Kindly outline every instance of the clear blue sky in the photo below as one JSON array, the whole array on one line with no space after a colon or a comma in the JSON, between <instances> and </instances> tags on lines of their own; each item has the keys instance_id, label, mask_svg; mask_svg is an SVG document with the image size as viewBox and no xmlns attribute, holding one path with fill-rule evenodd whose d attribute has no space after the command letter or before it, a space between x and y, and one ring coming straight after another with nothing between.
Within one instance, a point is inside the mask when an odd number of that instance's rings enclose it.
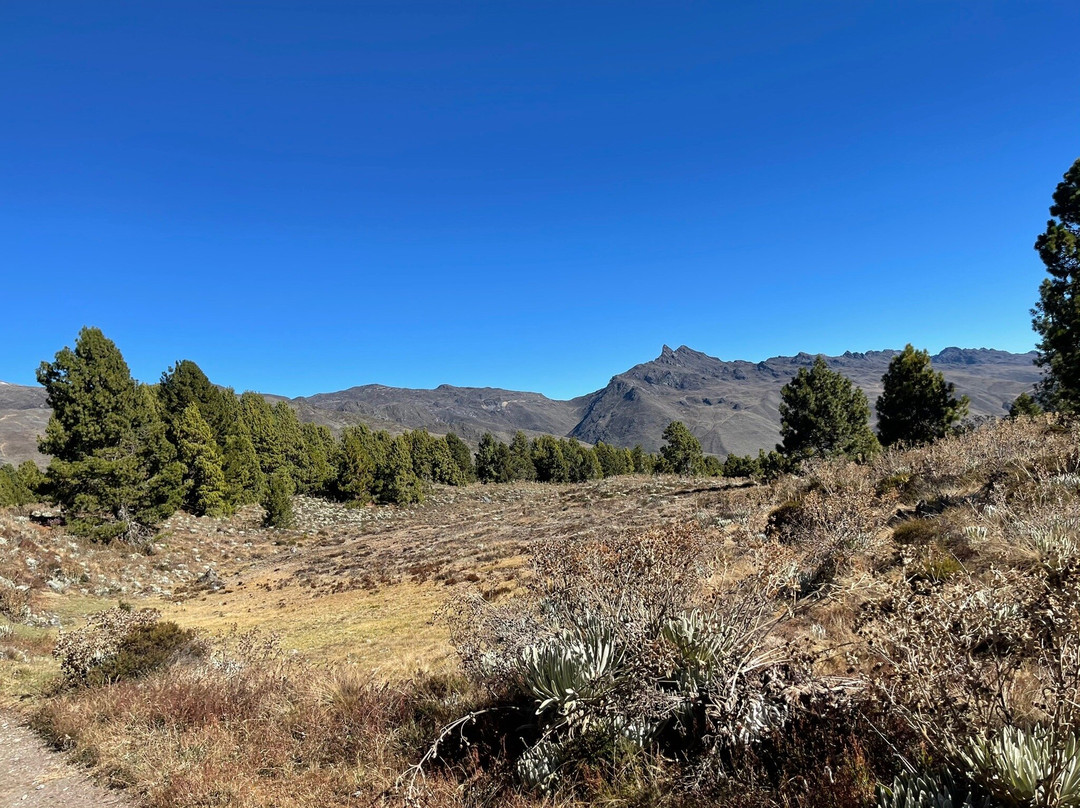
<instances>
[{"instance_id":1,"label":"clear blue sky","mask_svg":"<svg viewBox=\"0 0 1080 808\"><path fill-rule=\"evenodd\" d=\"M217 382L295 396L373 382L402 386L493 385L568 397L597 389L612 375L681 343L726 359L895 347L989 346L1024 352L1035 344L1028 314L1044 271L1030 245L1045 225L1052 189L1080 150L1080 2L945 2L524 2L127 2L51 0L0 4L0 379L31 384L35 368L91 323L117 342L138 378L152 382L176 358L193 358Z\"/></svg>"}]
</instances>

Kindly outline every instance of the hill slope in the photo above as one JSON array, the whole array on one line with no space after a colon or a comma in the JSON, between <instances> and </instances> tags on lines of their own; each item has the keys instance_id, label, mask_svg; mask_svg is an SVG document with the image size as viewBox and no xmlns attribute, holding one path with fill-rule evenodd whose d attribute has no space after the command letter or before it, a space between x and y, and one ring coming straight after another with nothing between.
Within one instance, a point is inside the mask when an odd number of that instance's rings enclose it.
<instances>
[{"instance_id":1,"label":"hill slope","mask_svg":"<svg viewBox=\"0 0 1080 808\"><path fill-rule=\"evenodd\" d=\"M550 434L628 447L638 444L651 451L660 447L663 428L673 420L682 420L701 441L706 452L719 455L756 453L760 449L770 449L778 441L780 389L803 367L811 366L815 357L809 354L771 358L759 363L721 360L683 346L674 351L665 345L659 357L613 377L602 390L567 401L554 400L537 393L445 385L429 390L367 385L290 400L302 419L336 428L358 423L393 431L422 428L440 434L452 431L473 444L487 431L507 440L519 429L531 436ZM1014 397L1031 389L1041 375L1032 362L1034 354L1013 354L997 350L948 348L932 358L933 365L971 399L970 414L978 416L1003 416ZM35 436L44 430L49 414L42 389L0 383L0 463L42 458L36 451ZM886 350L827 357L828 365L849 377L866 392L872 405L881 391L881 378L896 350Z\"/></svg>"}]
</instances>

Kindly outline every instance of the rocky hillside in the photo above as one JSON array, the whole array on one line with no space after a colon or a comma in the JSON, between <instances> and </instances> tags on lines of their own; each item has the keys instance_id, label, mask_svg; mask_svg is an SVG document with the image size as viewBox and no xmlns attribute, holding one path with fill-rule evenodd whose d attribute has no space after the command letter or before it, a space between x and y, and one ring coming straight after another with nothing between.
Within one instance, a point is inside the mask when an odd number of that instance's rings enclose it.
<instances>
[{"instance_id":1,"label":"rocky hillside","mask_svg":"<svg viewBox=\"0 0 1080 808\"><path fill-rule=\"evenodd\" d=\"M0 464L9 463L18 464L30 458L43 464L44 458L36 451L37 435L43 433L49 418L50 413L43 388L23 386L0 382Z\"/></svg>"},{"instance_id":2,"label":"rocky hillside","mask_svg":"<svg viewBox=\"0 0 1080 808\"><path fill-rule=\"evenodd\" d=\"M755 453L778 442L780 389L803 367L811 366L815 357L805 353L758 362L724 361L683 346L674 351L665 345L659 357L613 377L604 389L569 401L554 400L537 393L443 385L431 391L368 385L291 400L302 420L325 424L335 429L357 422L392 431L422 428L441 435L451 430L473 444L488 430L507 441L519 428L531 436L546 434L575 437L590 444L600 440L619 446L641 445L649 451L659 448L663 428L673 420L682 420L701 441L706 451L718 455ZM1015 396L1031 389L1041 374L1032 362L1034 354L1013 354L997 350L948 348L932 358L934 366L971 399L971 415L1002 416ZM35 451L35 436L43 430L49 416L42 389L0 383L0 463L42 458ZM848 376L866 392L872 404L881 391L881 378L896 350L886 350L827 357L829 365Z\"/></svg>"},{"instance_id":3,"label":"rocky hillside","mask_svg":"<svg viewBox=\"0 0 1080 808\"><path fill-rule=\"evenodd\" d=\"M776 357L757 363L720 360L684 346L674 351L665 345L659 357L614 377L604 389L592 395L587 410L571 435L590 444L598 440L628 447L638 443L648 450L658 449L663 428L673 420L682 420L701 441L706 451L717 455L756 453L760 448L770 449L779 439L780 390L802 367L812 366L815 356L804 353L789 357ZM1041 374L1032 362L1034 354L1013 354L997 350L948 348L932 358L933 365L971 399L971 415L1002 416L1016 396L1031 389ZM872 405L881 391L881 379L897 350L886 350L827 357L829 366L843 373L863 388Z\"/></svg>"}]
</instances>

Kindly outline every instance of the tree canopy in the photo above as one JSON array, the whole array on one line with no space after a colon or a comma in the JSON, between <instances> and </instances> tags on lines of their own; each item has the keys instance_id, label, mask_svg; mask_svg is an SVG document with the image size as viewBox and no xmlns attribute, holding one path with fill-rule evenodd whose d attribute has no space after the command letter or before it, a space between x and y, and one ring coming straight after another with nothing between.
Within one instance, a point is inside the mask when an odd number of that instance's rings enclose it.
<instances>
[{"instance_id":1,"label":"tree canopy","mask_svg":"<svg viewBox=\"0 0 1080 808\"><path fill-rule=\"evenodd\" d=\"M869 407L865 394L846 377L828 367L823 357L819 355L810 369L800 368L796 376L781 391L780 413L782 443L776 447L785 456L796 461L813 457L845 456L865 459L881 448L869 425Z\"/></svg>"},{"instance_id":2,"label":"tree canopy","mask_svg":"<svg viewBox=\"0 0 1080 808\"><path fill-rule=\"evenodd\" d=\"M1049 409L1070 413L1080 413L1080 159L1076 159L1055 190L1046 229L1036 240L1035 247L1048 273L1040 287L1040 298L1032 312L1034 329L1039 335L1037 364L1045 369L1046 375L1039 391L1040 402Z\"/></svg>"},{"instance_id":3,"label":"tree canopy","mask_svg":"<svg viewBox=\"0 0 1080 808\"><path fill-rule=\"evenodd\" d=\"M955 397L955 384L946 382L942 374L932 369L928 351L915 349L909 343L903 351L892 359L882 380L883 392L876 404L878 419L878 436L882 445L889 446L899 442L914 444L927 443L945 436L951 426L966 416L969 401L966 396Z\"/></svg>"}]
</instances>

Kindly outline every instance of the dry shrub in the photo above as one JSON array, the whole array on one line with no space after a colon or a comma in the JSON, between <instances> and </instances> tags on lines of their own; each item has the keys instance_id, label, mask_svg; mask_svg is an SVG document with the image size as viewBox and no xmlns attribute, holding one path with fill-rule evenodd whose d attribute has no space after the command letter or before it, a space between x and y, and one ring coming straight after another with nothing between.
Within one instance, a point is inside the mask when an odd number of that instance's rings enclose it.
<instances>
[{"instance_id":1,"label":"dry shrub","mask_svg":"<svg viewBox=\"0 0 1080 808\"><path fill-rule=\"evenodd\" d=\"M205 658L104 687L65 691L46 702L35 716L35 726L58 746L70 749L116 784L134 786L145 804L154 808L208 805L305 807L368 804L389 791L420 737L430 737L438 723L466 697L453 683L420 680L399 685L380 683L348 666L329 671L310 667L294 655L282 653L272 635L235 634L216 640Z\"/></svg>"}]
</instances>

